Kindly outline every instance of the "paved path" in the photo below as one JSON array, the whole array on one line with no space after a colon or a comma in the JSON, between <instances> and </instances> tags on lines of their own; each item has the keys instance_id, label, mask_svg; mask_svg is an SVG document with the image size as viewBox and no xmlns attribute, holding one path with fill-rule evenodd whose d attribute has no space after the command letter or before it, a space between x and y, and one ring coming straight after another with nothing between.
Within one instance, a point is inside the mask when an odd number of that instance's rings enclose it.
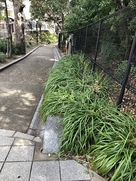
<instances>
[{"instance_id":1,"label":"paved path","mask_svg":"<svg viewBox=\"0 0 136 181\"><path fill-rule=\"evenodd\" d=\"M29 56L23 60L0 72L0 128L13 130L22 132L26 133L30 124L38 103L41 97L43 90L44 85L48 77L49 70L51 69L54 63L54 59L53 48L52 46L42 46L35 51Z\"/></svg>"},{"instance_id":2,"label":"paved path","mask_svg":"<svg viewBox=\"0 0 136 181\"><path fill-rule=\"evenodd\" d=\"M88 169L74 160L66 160L58 159L55 155L43 154L41 151L42 141L40 137L35 137L31 135L18 132L12 130L8 130L0 129L0 181L105 181L104 179L99 176L94 172Z\"/></svg>"}]
</instances>

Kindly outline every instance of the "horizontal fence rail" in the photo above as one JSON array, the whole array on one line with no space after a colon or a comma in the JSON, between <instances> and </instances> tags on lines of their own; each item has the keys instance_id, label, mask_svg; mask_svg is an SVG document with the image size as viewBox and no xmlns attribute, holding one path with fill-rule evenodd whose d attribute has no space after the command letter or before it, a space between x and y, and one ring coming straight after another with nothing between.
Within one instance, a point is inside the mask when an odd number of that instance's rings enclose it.
<instances>
[{"instance_id":1,"label":"horizontal fence rail","mask_svg":"<svg viewBox=\"0 0 136 181\"><path fill-rule=\"evenodd\" d=\"M94 69L97 67L105 72L111 77L111 87L110 85L111 93L111 97L114 102L116 102L117 106L122 108L123 110L131 112L136 115L136 54L135 56L136 48L136 33L135 35L136 27L136 7L127 7L94 23L80 29L68 32L60 32L59 37L58 47L63 51L68 52L68 42L72 41L70 45L71 45L70 52L73 53L78 53L83 52L92 62ZM70 36L72 38L69 40Z\"/></svg>"}]
</instances>

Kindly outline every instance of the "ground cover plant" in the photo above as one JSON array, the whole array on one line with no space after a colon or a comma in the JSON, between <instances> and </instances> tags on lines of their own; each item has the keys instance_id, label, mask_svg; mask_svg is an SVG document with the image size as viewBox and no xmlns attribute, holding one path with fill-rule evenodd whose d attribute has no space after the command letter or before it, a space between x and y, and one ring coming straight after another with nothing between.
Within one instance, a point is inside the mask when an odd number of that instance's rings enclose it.
<instances>
[{"instance_id":1,"label":"ground cover plant","mask_svg":"<svg viewBox=\"0 0 136 181\"><path fill-rule=\"evenodd\" d=\"M94 71L91 67L91 62L85 58L82 54L77 54L79 55L64 56L51 71L44 92L44 100L42 104L40 112L42 120L46 122L46 118L49 114L55 116L60 117L60 122L64 128L62 133L60 151L61 154L76 155L88 155L92 157L93 161L92 163L94 170L106 178L115 181L123 181L136 180L136 160L135 162L136 154L136 120L129 114L120 112L113 103L110 102L109 93L109 81L102 72Z\"/></svg>"}]
</instances>

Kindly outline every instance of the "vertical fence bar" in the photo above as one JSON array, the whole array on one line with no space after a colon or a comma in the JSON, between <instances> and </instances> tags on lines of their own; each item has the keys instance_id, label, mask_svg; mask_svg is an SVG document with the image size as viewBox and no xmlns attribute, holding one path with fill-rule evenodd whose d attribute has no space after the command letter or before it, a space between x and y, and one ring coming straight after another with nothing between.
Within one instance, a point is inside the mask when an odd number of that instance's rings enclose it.
<instances>
[{"instance_id":1,"label":"vertical fence bar","mask_svg":"<svg viewBox=\"0 0 136 181\"><path fill-rule=\"evenodd\" d=\"M79 37L78 48L78 52L80 50L81 53L81 44L80 46L81 42L81 28L80 30Z\"/></svg>"},{"instance_id":2,"label":"vertical fence bar","mask_svg":"<svg viewBox=\"0 0 136 181\"><path fill-rule=\"evenodd\" d=\"M95 51L94 59L93 66L93 70L95 70L95 67L97 56L99 45L100 34L101 30L102 20L101 18L99 21L99 24L98 31L96 44Z\"/></svg>"},{"instance_id":3,"label":"vertical fence bar","mask_svg":"<svg viewBox=\"0 0 136 181\"><path fill-rule=\"evenodd\" d=\"M76 53L75 52L75 30L73 33L73 43L72 50L72 54Z\"/></svg>"},{"instance_id":4,"label":"vertical fence bar","mask_svg":"<svg viewBox=\"0 0 136 181\"><path fill-rule=\"evenodd\" d=\"M61 34L62 33L59 33L58 40L58 46L59 50L61 47L60 46Z\"/></svg>"},{"instance_id":5,"label":"vertical fence bar","mask_svg":"<svg viewBox=\"0 0 136 181\"><path fill-rule=\"evenodd\" d=\"M74 34L71 34L71 39L72 43L71 46L72 46L71 50L71 54L75 53L74 52Z\"/></svg>"},{"instance_id":6,"label":"vertical fence bar","mask_svg":"<svg viewBox=\"0 0 136 181\"><path fill-rule=\"evenodd\" d=\"M129 73L130 75L131 65L132 61L134 53L135 53L136 47L136 34L133 39L133 44L132 42L131 50L129 56L129 58L127 66L124 77L122 84L122 86L121 90L117 104L117 107L120 108L121 106L125 91L126 86L128 81Z\"/></svg>"}]
</instances>

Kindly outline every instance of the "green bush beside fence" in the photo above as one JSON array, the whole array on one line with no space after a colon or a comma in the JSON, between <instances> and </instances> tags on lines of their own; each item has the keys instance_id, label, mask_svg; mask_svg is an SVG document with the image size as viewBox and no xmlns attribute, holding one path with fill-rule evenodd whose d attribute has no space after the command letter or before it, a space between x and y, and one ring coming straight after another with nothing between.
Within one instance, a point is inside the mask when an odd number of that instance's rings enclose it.
<instances>
[{"instance_id":1,"label":"green bush beside fence","mask_svg":"<svg viewBox=\"0 0 136 181\"><path fill-rule=\"evenodd\" d=\"M44 100L42 104L40 112L42 120L46 122L46 118L49 114L55 116L60 117L60 122L64 128L62 133L60 151L61 154L79 155L88 155L92 157L93 161L91 164L95 170L108 180L113 181L132 181L136 180L136 162L135 158L136 152L136 120L132 116L127 113L119 111L114 104L110 101L109 92L110 81L105 76L102 72L93 72L90 62L82 54L63 57L51 71L49 78L44 91Z\"/></svg>"}]
</instances>

